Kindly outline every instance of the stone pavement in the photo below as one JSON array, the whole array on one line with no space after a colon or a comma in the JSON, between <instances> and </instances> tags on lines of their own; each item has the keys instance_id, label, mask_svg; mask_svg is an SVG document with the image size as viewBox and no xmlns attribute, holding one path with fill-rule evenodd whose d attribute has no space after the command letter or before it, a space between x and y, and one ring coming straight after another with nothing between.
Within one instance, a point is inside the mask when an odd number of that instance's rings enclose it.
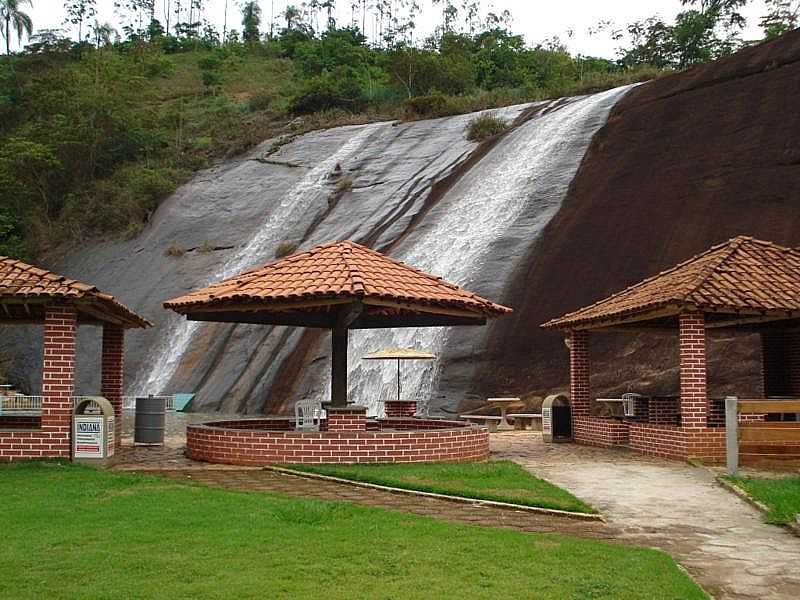
<instances>
[{"instance_id":1,"label":"stone pavement","mask_svg":"<svg viewBox=\"0 0 800 600\"><path fill-rule=\"evenodd\" d=\"M535 474L569 490L602 512L619 541L658 548L670 553L714 598L735 600L776 599L796 600L800 598L800 539L778 527L764 524L758 511L717 484L713 472L709 469L642 457L625 450L607 450L569 444L543 444L541 435L528 432L511 432L492 435L492 458L514 460Z\"/></svg>"},{"instance_id":2,"label":"stone pavement","mask_svg":"<svg viewBox=\"0 0 800 600\"><path fill-rule=\"evenodd\" d=\"M241 470L219 469L167 469L162 471L151 470L147 473L162 475L173 479L228 489L246 491L272 492L297 497L334 501L343 501L438 518L445 520L482 526L514 529L525 532L558 533L609 540L613 540L613 534L604 523L597 521L583 521L529 512L503 509L477 504L458 503L439 499L402 494L295 476L261 469Z\"/></svg>"}]
</instances>

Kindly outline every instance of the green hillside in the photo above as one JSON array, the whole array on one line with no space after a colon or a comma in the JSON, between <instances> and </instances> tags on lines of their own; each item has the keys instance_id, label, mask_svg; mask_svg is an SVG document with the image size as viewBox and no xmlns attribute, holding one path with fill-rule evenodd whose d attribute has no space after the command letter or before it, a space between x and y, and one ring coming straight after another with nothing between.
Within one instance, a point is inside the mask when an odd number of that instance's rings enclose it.
<instances>
[{"instance_id":1,"label":"green hillside","mask_svg":"<svg viewBox=\"0 0 800 600\"><path fill-rule=\"evenodd\" d=\"M23 51L0 57L0 254L45 259L79 241L100 236L135 235L145 224L159 202L198 169L241 152L269 137L281 142L310 129L385 119L428 118L602 89L646 79L730 53L744 44L732 24L741 0L703 3L680 14L673 25L655 18L627 26L628 47L620 49L617 61L570 55L558 37L533 46L508 30L509 15L482 14L478 1L462 17L456 4L444 2L442 24L430 38L414 39L414 4L406 6L406 14L381 15L381 36L369 40L360 33L357 22L342 28L330 19L335 2L327 2L329 21L321 27L319 10L286 8L284 26L263 25L258 2L246 2L241 9L242 33L229 29L224 37L202 18L200 2L194 15L177 12L177 22L160 24L155 2L130 1L120 4L121 29L112 42L113 25L91 23L93 0L67 1L64 6L81 43L50 30L32 35L24 10L37 0L0 0L0 21L9 51L8 38L29 34L31 42ZM783 29L773 27L766 32L778 35ZM622 40L620 31L611 31L612 38ZM497 123L486 131L503 129Z\"/></svg>"}]
</instances>

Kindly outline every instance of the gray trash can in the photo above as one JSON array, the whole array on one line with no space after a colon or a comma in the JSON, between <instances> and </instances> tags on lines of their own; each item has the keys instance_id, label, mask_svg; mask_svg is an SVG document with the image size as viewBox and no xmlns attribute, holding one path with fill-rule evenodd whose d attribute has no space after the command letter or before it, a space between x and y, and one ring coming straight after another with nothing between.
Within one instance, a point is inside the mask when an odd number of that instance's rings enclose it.
<instances>
[{"instance_id":1,"label":"gray trash can","mask_svg":"<svg viewBox=\"0 0 800 600\"><path fill-rule=\"evenodd\" d=\"M135 416L134 443L157 445L163 445L165 432L165 399L161 397L148 396L150 397L136 397Z\"/></svg>"}]
</instances>

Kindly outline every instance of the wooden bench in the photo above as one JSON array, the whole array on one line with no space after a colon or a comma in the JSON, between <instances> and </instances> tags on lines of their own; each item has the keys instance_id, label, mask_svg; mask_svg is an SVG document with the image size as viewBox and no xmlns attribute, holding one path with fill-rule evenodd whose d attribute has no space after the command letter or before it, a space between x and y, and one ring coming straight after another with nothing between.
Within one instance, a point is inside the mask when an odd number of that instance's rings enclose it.
<instances>
[{"instance_id":1,"label":"wooden bench","mask_svg":"<svg viewBox=\"0 0 800 600\"><path fill-rule=\"evenodd\" d=\"M516 430L525 430L530 423L532 428L534 419L542 419L542 413L509 413L507 417L514 419L514 426Z\"/></svg>"},{"instance_id":2,"label":"wooden bench","mask_svg":"<svg viewBox=\"0 0 800 600\"><path fill-rule=\"evenodd\" d=\"M498 425L503 418L499 416L465 414L463 415L459 415L459 418L465 420L488 426L490 432L496 432Z\"/></svg>"}]
</instances>

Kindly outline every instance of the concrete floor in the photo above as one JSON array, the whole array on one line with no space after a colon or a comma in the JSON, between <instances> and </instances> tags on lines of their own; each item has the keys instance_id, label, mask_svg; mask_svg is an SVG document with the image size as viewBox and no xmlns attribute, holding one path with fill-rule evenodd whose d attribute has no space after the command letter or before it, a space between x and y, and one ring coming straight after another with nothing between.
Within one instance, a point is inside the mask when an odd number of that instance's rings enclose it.
<instances>
[{"instance_id":1,"label":"concrete floor","mask_svg":"<svg viewBox=\"0 0 800 600\"><path fill-rule=\"evenodd\" d=\"M601 511L620 541L663 549L673 556L714 598L735 600L776 599L797 600L800 596L800 539L779 527L765 524L757 510L717 484L712 470L680 463L645 458L624 450L607 450L567 444L543 444L539 435L527 431L492 435L493 458L506 458L516 461L535 474L569 490Z\"/></svg>"}]
</instances>

